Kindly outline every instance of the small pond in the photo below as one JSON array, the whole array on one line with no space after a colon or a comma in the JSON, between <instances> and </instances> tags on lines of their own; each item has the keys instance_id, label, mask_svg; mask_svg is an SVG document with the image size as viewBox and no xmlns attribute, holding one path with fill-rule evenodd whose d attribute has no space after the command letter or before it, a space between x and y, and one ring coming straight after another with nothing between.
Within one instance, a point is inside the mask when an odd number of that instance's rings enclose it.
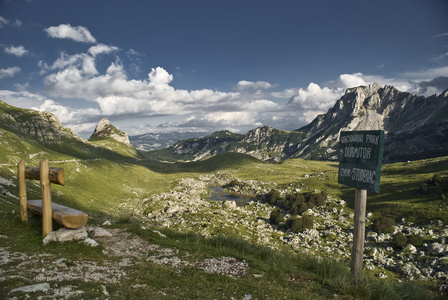
<instances>
[{"instance_id":1,"label":"small pond","mask_svg":"<svg viewBox=\"0 0 448 300\"><path fill-rule=\"evenodd\" d=\"M235 201L237 206L243 206L247 203L256 199L251 198L247 198L240 196L235 196L233 195L229 192L224 190L223 188L214 186L208 186L212 191L210 198L210 200L219 201Z\"/></svg>"}]
</instances>

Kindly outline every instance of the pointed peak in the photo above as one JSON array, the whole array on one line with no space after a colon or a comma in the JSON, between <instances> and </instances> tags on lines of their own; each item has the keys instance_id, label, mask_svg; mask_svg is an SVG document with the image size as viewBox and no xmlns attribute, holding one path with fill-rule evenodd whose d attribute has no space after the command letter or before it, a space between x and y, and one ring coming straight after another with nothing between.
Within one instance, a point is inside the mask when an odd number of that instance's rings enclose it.
<instances>
[{"instance_id":1,"label":"pointed peak","mask_svg":"<svg viewBox=\"0 0 448 300\"><path fill-rule=\"evenodd\" d=\"M89 139L89 141L95 140L99 140L109 138L111 138L115 140L126 144L130 144L129 138L127 134L124 132L118 129L113 125L110 122L107 118L104 118L100 120L100 121L97 125L93 133Z\"/></svg>"},{"instance_id":2,"label":"pointed peak","mask_svg":"<svg viewBox=\"0 0 448 300\"><path fill-rule=\"evenodd\" d=\"M106 118L102 118L104 119L101 119L99 123L97 125L94 131L94 133L96 133L102 131L108 127L110 125L111 125L110 121Z\"/></svg>"}]
</instances>

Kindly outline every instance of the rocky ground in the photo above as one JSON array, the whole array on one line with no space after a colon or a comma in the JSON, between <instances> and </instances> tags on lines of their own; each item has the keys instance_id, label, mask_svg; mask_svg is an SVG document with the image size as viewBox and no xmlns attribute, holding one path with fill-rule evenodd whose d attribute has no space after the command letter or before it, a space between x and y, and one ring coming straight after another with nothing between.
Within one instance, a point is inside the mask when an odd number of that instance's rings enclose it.
<instances>
[{"instance_id":1,"label":"rocky ground","mask_svg":"<svg viewBox=\"0 0 448 300\"><path fill-rule=\"evenodd\" d=\"M43 294L47 298L68 298L85 294L84 290L74 285L67 285L66 282L79 281L87 283L96 283L103 295L109 296L108 286L125 280L129 280L132 275L132 267L141 263L149 262L174 268L179 268L187 266L200 268L206 272L226 275L236 278L244 275L249 269L247 262L238 260L232 257L220 257L195 261L191 259L188 253L180 255L176 249L166 248L148 242L135 235L119 229L108 229L87 226L77 230L63 229L56 231L43 242L47 243L51 241L70 242L84 242L95 248L100 243L104 248L103 253L111 258L100 262L83 260L74 261L44 253L30 256L20 252L10 252L7 247L0 247L0 282L12 279L19 279L29 284L11 290L5 298L9 299L26 298L37 293ZM132 288L141 288L145 287L137 284ZM7 236L0 236L0 240L6 240ZM163 237L163 233L157 232Z\"/></svg>"},{"instance_id":2,"label":"rocky ground","mask_svg":"<svg viewBox=\"0 0 448 300\"><path fill-rule=\"evenodd\" d=\"M344 200L336 200L329 195L324 205L310 209L303 214L313 217L314 227L300 233L284 232L268 222L272 206L256 200L250 201L243 206L237 206L234 201L211 201L207 199L211 192L210 186L224 186L234 179L230 174L218 174L203 176L197 179L182 179L175 190L143 199L139 205L132 208L136 215L143 216L148 224L180 230L192 230L206 236L231 233L251 241L275 248L287 246L297 251L304 251L315 255L332 256L338 259L350 261L353 236L353 212L347 208ZM374 232L367 228L364 265L366 269L375 270L378 277L385 278L395 274L411 280L435 280L440 283L440 290L444 291L448 290L448 226L437 219L423 226L417 226L402 219L393 232L387 234ZM230 190L242 194L261 195L270 191L276 184L267 182L237 180L241 183ZM427 242L417 247L409 244L401 249L393 248L393 235L400 232L406 235L412 234L424 238ZM300 191L300 183L281 190L282 194ZM368 212L366 222L372 218L372 214Z\"/></svg>"},{"instance_id":3,"label":"rocky ground","mask_svg":"<svg viewBox=\"0 0 448 300\"><path fill-rule=\"evenodd\" d=\"M313 228L300 233L285 232L268 222L272 206L257 200L249 200L245 205L239 206L233 201L217 201L209 200L211 192L210 186L224 186L234 179L230 173L217 173L200 177L180 180L176 188L170 192L143 198L136 202L124 202L121 207L142 220L142 230L155 227L170 228L181 231L194 231L206 237L217 235L238 235L244 239L274 248L282 247L314 254L320 256L331 256L348 262L351 256L353 212L346 207L345 201L328 197L324 205L310 209L303 214L311 215L314 220ZM62 257L56 258L45 253L29 256L23 253L9 251L7 246L0 246L0 283L5 280L17 278L30 284L9 292L8 297L13 300L15 296L40 291L51 297L69 297L73 295L82 295L84 291L70 285L60 283L66 280L78 280L89 283L97 283L104 295L108 296L108 285L128 278L134 264L150 262L176 268L188 266L202 269L207 272L237 277L244 275L250 267L245 261L239 261L231 257L219 257L195 261L186 253L181 254L175 249L162 247L148 242L134 235L118 229L107 229L108 223L104 223L102 227L88 227L68 233L63 230L50 235L44 242L69 240L71 239L89 243L93 248L100 243L104 248L103 252L110 258L100 262L90 261L71 261ZM440 287L440 291L448 291L448 226L437 220L423 226L417 226L403 219L395 228L395 233L379 234L367 229L364 265L366 269L372 270L381 278L396 276L412 280L434 280ZM243 194L259 195L268 193L276 184L252 180L246 181L238 179L239 184L233 187L231 191ZM420 236L427 242L417 247L408 245L400 249L393 248L392 236L398 232ZM299 180L296 186L292 184L281 191L282 194L301 190ZM8 245L7 236L0 236L0 245ZM367 223L373 215L367 214ZM163 237L162 233L155 231Z\"/></svg>"}]
</instances>

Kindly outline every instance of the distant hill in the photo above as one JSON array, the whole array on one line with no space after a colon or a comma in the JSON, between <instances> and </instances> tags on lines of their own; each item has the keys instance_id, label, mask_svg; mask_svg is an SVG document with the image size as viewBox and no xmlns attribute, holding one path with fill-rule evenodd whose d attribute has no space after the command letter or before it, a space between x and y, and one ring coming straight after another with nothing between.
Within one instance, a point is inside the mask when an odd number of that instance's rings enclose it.
<instances>
[{"instance_id":1,"label":"distant hill","mask_svg":"<svg viewBox=\"0 0 448 300\"><path fill-rule=\"evenodd\" d=\"M133 145L140 151L147 151L166 148L172 146L177 142L181 140L192 138L198 138L206 136L211 133L203 132L169 132L163 133L147 133L133 136L129 136L129 139L132 145Z\"/></svg>"},{"instance_id":2,"label":"distant hill","mask_svg":"<svg viewBox=\"0 0 448 300\"><path fill-rule=\"evenodd\" d=\"M308 125L294 131L284 131L265 126L251 130L245 135L232 133L228 131L219 131L205 137L182 140L170 147L162 150L151 151L148 155L169 160L198 160L225 152L235 152L249 154L261 160L274 161L280 161L288 158L325 159L335 160L337 151L340 131L348 130L377 130L382 129L386 132L384 162L391 162L435 157L448 155L448 90L437 96L425 97L399 91L390 85L382 87L376 83L366 86L361 86L349 89L345 93L326 114L319 115Z\"/></svg>"}]
</instances>

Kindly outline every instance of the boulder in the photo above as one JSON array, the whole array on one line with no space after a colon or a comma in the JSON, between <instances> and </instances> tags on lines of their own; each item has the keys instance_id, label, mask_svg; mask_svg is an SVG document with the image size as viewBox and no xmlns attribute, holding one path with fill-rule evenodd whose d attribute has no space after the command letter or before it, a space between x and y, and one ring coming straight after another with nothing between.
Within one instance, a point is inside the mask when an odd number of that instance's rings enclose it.
<instances>
[{"instance_id":1,"label":"boulder","mask_svg":"<svg viewBox=\"0 0 448 300\"><path fill-rule=\"evenodd\" d=\"M64 227L56 231L53 231L48 234L43 240L43 245L46 245L51 242L54 241L64 242L69 241L78 241L85 240L88 236L85 226L82 227L77 229L69 229Z\"/></svg>"},{"instance_id":2,"label":"boulder","mask_svg":"<svg viewBox=\"0 0 448 300\"><path fill-rule=\"evenodd\" d=\"M436 242L428 245L427 250L430 254L435 255L442 255L447 254L448 250L448 246Z\"/></svg>"}]
</instances>

